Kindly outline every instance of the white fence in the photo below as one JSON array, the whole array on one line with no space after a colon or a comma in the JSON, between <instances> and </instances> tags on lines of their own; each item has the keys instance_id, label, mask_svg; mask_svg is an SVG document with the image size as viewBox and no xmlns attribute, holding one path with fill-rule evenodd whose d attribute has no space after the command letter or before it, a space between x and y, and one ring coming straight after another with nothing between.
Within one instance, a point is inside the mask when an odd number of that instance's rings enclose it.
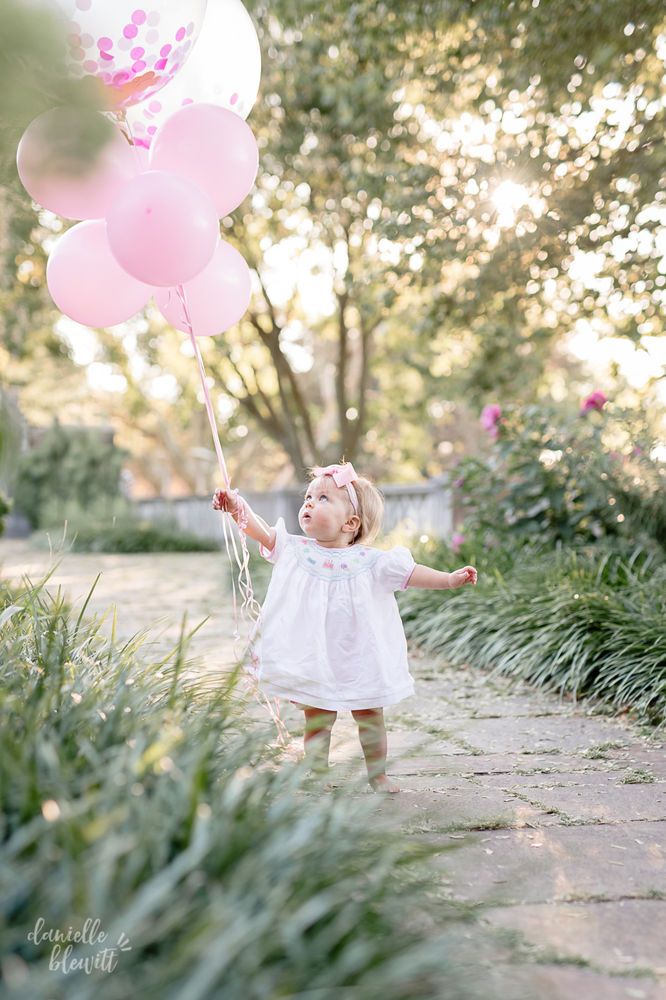
<instances>
[{"instance_id":1,"label":"white fence","mask_svg":"<svg viewBox=\"0 0 666 1000\"><path fill-rule=\"evenodd\" d=\"M431 537L448 539L452 536L454 520L453 496L448 477L442 477L414 485L378 485L386 503L382 530L385 534L399 526L409 533L425 534ZM170 520L176 522L181 529L201 537L221 541L220 513L211 508L212 496L194 496L177 499L159 498L135 502L138 516L151 521ZM301 533L297 516L302 503L303 491L295 488L262 492L241 491L243 496L255 512L269 524L274 525L280 516L284 517L288 532L295 534Z\"/></svg>"}]
</instances>

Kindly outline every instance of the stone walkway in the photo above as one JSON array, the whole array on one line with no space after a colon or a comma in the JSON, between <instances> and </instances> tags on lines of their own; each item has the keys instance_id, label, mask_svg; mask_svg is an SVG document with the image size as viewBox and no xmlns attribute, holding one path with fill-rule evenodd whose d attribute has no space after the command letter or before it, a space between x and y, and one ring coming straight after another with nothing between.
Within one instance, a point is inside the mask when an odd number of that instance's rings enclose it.
<instances>
[{"instance_id":1,"label":"stone walkway","mask_svg":"<svg viewBox=\"0 0 666 1000\"><path fill-rule=\"evenodd\" d=\"M146 646L151 656L165 653L177 643L180 636L183 614L187 614L187 631L208 619L188 645L188 657L200 658L208 672L228 671L234 661L233 616L226 589L228 570L226 553L155 553L125 555L61 553L52 558L49 552L34 549L26 541L0 540L0 578L17 581L27 577L36 584L55 566L47 588L54 594L60 586L78 609L84 603L97 575L101 574L88 605L87 614L105 617L101 631L110 636L113 622L113 606L117 608L117 637L125 639L147 630Z\"/></svg>"},{"instance_id":2,"label":"stone walkway","mask_svg":"<svg viewBox=\"0 0 666 1000\"><path fill-rule=\"evenodd\" d=\"M460 849L440 855L434 884L444 896L480 906L480 925L487 930L485 951L499 997L550 1000L666 999L666 751L662 742L642 736L637 729L612 718L589 714L553 697L469 670L457 672L411 653L418 695L391 712L393 753L424 739L418 757L396 761L391 769L404 791L385 807L399 815L403 828L444 847L455 843Z\"/></svg>"},{"instance_id":3,"label":"stone walkway","mask_svg":"<svg viewBox=\"0 0 666 1000\"><path fill-rule=\"evenodd\" d=\"M640 728L532 689L469 670L452 670L412 649L410 658L417 683L417 695L386 711L391 773L403 791L382 801L381 810L405 831L443 849L433 861L432 892L479 908L477 922L462 936L460 954L488 967L494 997L519 1000L666 1000L666 751L664 743L641 733ZM99 614L114 601L118 608L118 634L124 637L164 619L150 637L156 649L176 641L185 597L190 626L210 615L189 649L207 673L224 670L233 661L232 618L223 589L226 555L199 554L126 556L66 555L51 581L81 602L98 571L103 573L89 608ZM352 717L340 716L333 730L331 754L334 781L362 773L361 753ZM48 553L35 553L23 543L0 542L0 576L15 579L27 572L36 581L49 563ZM294 753L301 746L302 716L288 704L282 714L292 734Z\"/></svg>"}]
</instances>

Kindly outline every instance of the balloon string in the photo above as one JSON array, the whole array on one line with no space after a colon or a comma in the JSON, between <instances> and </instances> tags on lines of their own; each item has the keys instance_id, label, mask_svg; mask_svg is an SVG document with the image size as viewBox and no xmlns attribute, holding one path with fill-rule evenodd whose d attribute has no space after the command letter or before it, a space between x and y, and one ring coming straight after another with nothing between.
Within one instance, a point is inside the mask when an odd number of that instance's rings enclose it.
<instances>
[{"instance_id":1,"label":"balloon string","mask_svg":"<svg viewBox=\"0 0 666 1000\"><path fill-rule=\"evenodd\" d=\"M261 623L261 608L254 596L249 567L249 552L247 548L245 531L248 513L247 505L235 489L236 497L242 506L238 522L242 553L242 560L239 556L233 531L230 536L236 562L240 568L238 585L244 596L242 607L255 620L250 637L250 650ZM223 453L202 357L194 331L185 291L181 283L175 289L181 304L186 327L197 362L205 405L212 433L219 467L228 491L232 492L231 483ZM256 654L251 651L251 661L247 672L250 678L249 691L267 707L278 732L278 741L283 747L288 744L291 735L280 715L278 700L273 707L270 700L258 687L257 661ZM239 659L237 645L241 638L238 626L239 622L234 575L231 575L234 627L234 656ZM224 517L223 526L227 556L231 566L231 557L227 532L227 521ZM245 650L240 656L245 656Z\"/></svg>"},{"instance_id":2,"label":"balloon string","mask_svg":"<svg viewBox=\"0 0 666 1000\"><path fill-rule=\"evenodd\" d=\"M188 332L197 362L204 396L204 400L213 436L215 449L219 466L222 472L227 490L231 490L231 484L221 446L213 407L202 357L192 325L188 306L183 285L177 285L176 290L182 306Z\"/></svg>"}]
</instances>

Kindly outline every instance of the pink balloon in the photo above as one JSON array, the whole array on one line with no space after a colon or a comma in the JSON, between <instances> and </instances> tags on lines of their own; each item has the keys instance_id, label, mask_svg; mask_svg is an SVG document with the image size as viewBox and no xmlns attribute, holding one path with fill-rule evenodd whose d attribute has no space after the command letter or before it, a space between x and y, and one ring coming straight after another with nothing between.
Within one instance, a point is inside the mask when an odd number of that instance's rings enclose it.
<instances>
[{"instance_id":1,"label":"pink balloon","mask_svg":"<svg viewBox=\"0 0 666 1000\"><path fill-rule=\"evenodd\" d=\"M206 194L188 179L161 171L149 171L130 181L111 207L107 216L109 244L120 265L136 279L157 286L174 286L190 280L202 270L212 257L219 238L219 225L214 206Z\"/></svg>"},{"instance_id":2,"label":"pink balloon","mask_svg":"<svg viewBox=\"0 0 666 1000\"><path fill-rule=\"evenodd\" d=\"M49 291L58 309L72 319L87 326L100 327L111 326L129 319L147 304L153 289L129 276L120 266L113 255L107 239L107 228L104 220L93 220L79 223L70 229L59 239L48 260L46 275Z\"/></svg>"},{"instance_id":3,"label":"pink balloon","mask_svg":"<svg viewBox=\"0 0 666 1000\"><path fill-rule=\"evenodd\" d=\"M156 135L151 150L150 162L153 169L167 170L190 178L209 194L220 218L237 208L253 187L258 168L258 147L252 131L245 121L228 109L213 104L190 104L180 109L164 122Z\"/></svg>"},{"instance_id":4,"label":"pink balloon","mask_svg":"<svg viewBox=\"0 0 666 1000\"><path fill-rule=\"evenodd\" d=\"M61 216L72 219L104 218L111 203L127 181L138 174L140 167L138 156L118 129L109 121L95 112L66 107L58 107L45 112L34 119L24 132L17 149L17 168L22 183L34 201ZM94 152L81 153L92 140L97 144Z\"/></svg>"},{"instance_id":5,"label":"pink balloon","mask_svg":"<svg viewBox=\"0 0 666 1000\"><path fill-rule=\"evenodd\" d=\"M212 260L200 274L183 286L189 315L195 336L206 336L221 333L237 323L247 309L250 300L251 286L250 273L246 262L241 254L227 242L220 241ZM161 289L155 293L156 304L166 319L180 331L189 332L183 305L175 289Z\"/></svg>"}]
</instances>

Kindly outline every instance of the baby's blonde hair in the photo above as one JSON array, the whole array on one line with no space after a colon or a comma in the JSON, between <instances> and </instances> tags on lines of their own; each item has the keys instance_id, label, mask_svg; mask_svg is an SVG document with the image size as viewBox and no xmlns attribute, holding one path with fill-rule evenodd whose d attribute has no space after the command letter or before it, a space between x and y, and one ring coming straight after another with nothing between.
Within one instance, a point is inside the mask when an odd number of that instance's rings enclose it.
<instances>
[{"instance_id":1,"label":"baby's blonde hair","mask_svg":"<svg viewBox=\"0 0 666 1000\"><path fill-rule=\"evenodd\" d=\"M369 544L376 539L381 529L384 511L384 500L382 494L368 478L360 476L350 484L358 499L358 513L361 523L350 544ZM310 480L318 478L314 467L307 470ZM339 465L347 464L343 460Z\"/></svg>"}]
</instances>

